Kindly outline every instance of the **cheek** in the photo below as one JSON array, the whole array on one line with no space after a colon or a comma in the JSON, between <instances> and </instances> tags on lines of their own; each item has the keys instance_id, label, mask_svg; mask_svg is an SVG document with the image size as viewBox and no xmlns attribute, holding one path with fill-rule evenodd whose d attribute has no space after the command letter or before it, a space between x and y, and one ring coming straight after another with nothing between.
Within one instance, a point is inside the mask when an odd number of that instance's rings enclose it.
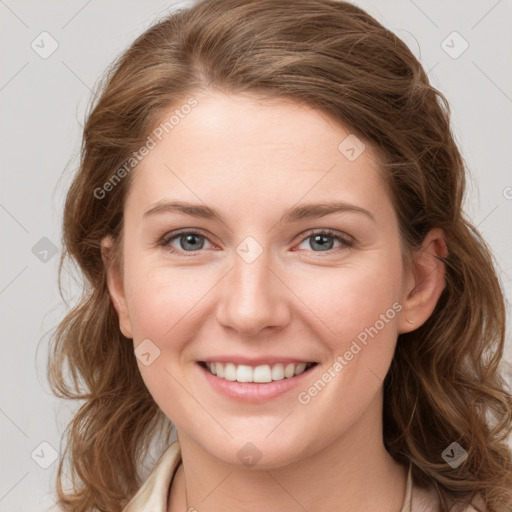
<instances>
[{"instance_id":1,"label":"cheek","mask_svg":"<svg viewBox=\"0 0 512 512\"><path fill-rule=\"evenodd\" d=\"M328 269L324 268L312 275L308 275L296 280L294 291L317 317L317 322L324 325L324 340L328 340L333 349L341 350L362 332L376 324L380 331L392 333L396 320L397 306L392 307L399 299L401 263L395 259L383 254L377 254L363 264ZM382 322L382 314L385 318Z\"/></svg>"},{"instance_id":2,"label":"cheek","mask_svg":"<svg viewBox=\"0 0 512 512\"><path fill-rule=\"evenodd\" d=\"M286 269L283 276L284 280L293 284L293 293L299 300L296 307L302 311L305 319L324 326L325 339L329 339L329 332L335 344L353 339L366 328L373 326L399 297L401 267L398 263L400 259L390 254L377 253L363 262L335 268L321 267L310 267L306 273L296 269L289 270L293 275L286 276ZM207 270L199 266L192 268L167 267L161 264L157 265L150 261L132 259L126 261L125 287L135 343L147 338L168 344L170 339L181 339L178 335L189 324L205 313L201 303L218 281L218 277L211 268ZM295 297L290 297L290 308L296 301ZM386 327L394 322L386 322Z\"/></svg>"},{"instance_id":3,"label":"cheek","mask_svg":"<svg viewBox=\"0 0 512 512\"><path fill-rule=\"evenodd\" d=\"M139 260L126 265L126 283L125 287L133 334L133 341L138 366L144 383L158 405L168 417L172 417L174 422L188 415L183 408L183 389L180 385L180 359L183 349L195 331L190 328L198 326L194 319L194 313L197 309L199 300L204 294L199 283L200 279L191 278L191 273L181 269L170 269ZM143 353L150 353L146 361ZM207 284L203 282L202 288Z\"/></svg>"},{"instance_id":4,"label":"cheek","mask_svg":"<svg viewBox=\"0 0 512 512\"><path fill-rule=\"evenodd\" d=\"M167 345L174 340L179 340L187 336L182 330L190 325L201 311L201 300L215 284L213 273L196 266L193 270L182 267L169 268L161 264L155 264L151 261L140 260L126 266L126 292L134 340L136 344L148 337L160 346Z\"/></svg>"},{"instance_id":5,"label":"cheek","mask_svg":"<svg viewBox=\"0 0 512 512\"><path fill-rule=\"evenodd\" d=\"M308 415L307 420L311 428L328 429L333 433L348 427L367 408L382 384L392 360L397 339L396 320L402 308L399 297L401 262L381 255L364 266L338 269L323 281L316 280L316 286L311 282L301 292L315 303L314 311L327 328L320 329L324 334L320 339L331 354L331 359L324 367L324 371L302 388L298 400L301 405L305 405L304 413L323 410L324 414ZM323 417L329 417L333 422L327 427L323 422Z\"/></svg>"}]
</instances>

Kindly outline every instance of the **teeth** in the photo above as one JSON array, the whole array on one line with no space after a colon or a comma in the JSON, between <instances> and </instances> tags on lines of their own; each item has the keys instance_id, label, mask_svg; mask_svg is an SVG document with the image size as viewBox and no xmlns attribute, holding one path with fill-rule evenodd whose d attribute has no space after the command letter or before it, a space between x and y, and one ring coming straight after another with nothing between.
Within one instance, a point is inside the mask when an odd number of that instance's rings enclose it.
<instances>
[{"instance_id":1,"label":"teeth","mask_svg":"<svg viewBox=\"0 0 512 512\"><path fill-rule=\"evenodd\" d=\"M261 365L256 367L255 367L253 371L253 382L262 383L267 382L271 382L272 380L271 371L271 367L268 365Z\"/></svg>"},{"instance_id":2,"label":"teeth","mask_svg":"<svg viewBox=\"0 0 512 512\"><path fill-rule=\"evenodd\" d=\"M298 375L304 372L306 367L306 363L298 363L295 368L294 375Z\"/></svg>"},{"instance_id":3,"label":"teeth","mask_svg":"<svg viewBox=\"0 0 512 512\"><path fill-rule=\"evenodd\" d=\"M224 370L224 379L225 379L229 381L235 381L236 379L236 366L232 363L226 363Z\"/></svg>"},{"instance_id":4,"label":"teeth","mask_svg":"<svg viewBox=\"0 0 512 512\"><path fill-rule=\"evenodd\" d=\"M284 369L283 364L278 363L272 366L271 375L272 380L281 380L285 378Z\"/></svg>"},{"instance_id":5,"label":"teeth","mask_svg":"<svg viewBox=\"0 0 512 512\"><path fill-rule=\"evenodd\" d=\"M253 371L251 367L246 365L238 365L236 369L236 380L239 382L251 382L253 379Z\"/></svg>"},{"instance_id":6,"label":"teeth","mask_svg":"<svg viewBox=\"0 0 512 512\"><path fill-rule=\"evenodd\" d=\"M213 362L215 363L206 363L206 366L212 374L229 381L264 383L281 380L299 375L315 363L294 363L286 364L278 363L271 365L261 365L254 367L248 365L229 363Z\"/></svg>"},{"instance_id":7,"label":"teeth","mask_svg":"<svg viewBox=\"0 0 512 512\"><path fill-rule=\"evenodd\" d=\"M291 363L286 366L284 370L284 375L286 378L290 378L294 376L295 374L295 364Z\"/></svg>"}]
</instances>

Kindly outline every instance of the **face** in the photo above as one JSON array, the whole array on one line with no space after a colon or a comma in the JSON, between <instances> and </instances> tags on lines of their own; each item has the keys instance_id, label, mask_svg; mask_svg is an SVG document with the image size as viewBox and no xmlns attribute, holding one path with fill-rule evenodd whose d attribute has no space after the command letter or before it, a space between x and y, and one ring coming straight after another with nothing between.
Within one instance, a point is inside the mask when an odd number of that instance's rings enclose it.
<instances>
[{"instance_id":1,"label":"face","mask_svg":"<svg viewBox=\"0 0 512 512\"><path fill-rule=\"evenodd\" d=\"M380 419L382 383L392 359L398 333L408 330L403 311L408 310L418 326L430 312L408 309L414 278L403 270L397 219L371 148L355 146L348 130L312 108L286 100L263 101L254 96L230 96L209 92L196 97L199 104L139 163L125 204L122 246L123 270L109 269L109 286L125 336L132 337L142 378L160 408L177 427L178 432L223 462L240 465L245 450L260 458L260 466L275 467L315 453L342 437L367 414ZM312 204L337 204L338 210L313 208ZM186 207L172 207L170 203L188 203Z\"/></svg>"}]
</instances>

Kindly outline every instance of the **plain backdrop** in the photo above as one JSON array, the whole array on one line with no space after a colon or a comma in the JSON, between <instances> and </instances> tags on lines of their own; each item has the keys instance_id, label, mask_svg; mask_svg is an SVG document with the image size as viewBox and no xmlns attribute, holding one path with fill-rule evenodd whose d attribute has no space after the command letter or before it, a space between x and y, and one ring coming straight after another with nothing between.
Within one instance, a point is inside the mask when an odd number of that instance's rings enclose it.
<instances>
[{"instance_id":1,"label":"plain backdrop","mask_svg":"<svg viewBox=\"0 0 512 512\"><path fill-rule=\"evenodd\" d=\"M109 63L157 18L181 5L160 0L127 1L70 0L66 1L0 0L1 64L0 68L1 146L0 222L2 239L0 267L1 360L0 383L0 512L32 512L52 509L57 451L62 450L61 435L77 405L54 398L45 379L48 335L67 309L58 292L56 271L61 245L61 215L66 189L76 168L84 113L91 96L91 90ZM452 110L452 128L470 171L466 204L468 214L493 249L507 297L511 298L512 221L512 66L512 0L451 1L433 0L354 1L404 40L423 64L433 85L446 95ZM70 298L78 291L70 278ZM507 360L512 359L509 329Z\"/></svg>"}]
</instances>

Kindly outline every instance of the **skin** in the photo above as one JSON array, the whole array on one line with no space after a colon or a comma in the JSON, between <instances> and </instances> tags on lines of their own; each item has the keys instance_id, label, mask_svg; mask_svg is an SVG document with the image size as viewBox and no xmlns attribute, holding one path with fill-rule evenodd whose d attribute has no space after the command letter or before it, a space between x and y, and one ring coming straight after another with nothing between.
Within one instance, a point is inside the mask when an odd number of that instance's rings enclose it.
<instances>
[{"instance_id":1,"label":"skin","mask_svg":"<svg viewBox=\"0 0 512 512\"><path fill-rule=\"evenodd\" d=\"M110 293L119 316L121 331L137 346L147 338L159 348L160 354L148 367L137 360L143 380L160 408L176 426L183 459L169 492L168 511L227 511L339 510L355 512L395 512L401 509L405 496L406 468L394 461L384 448L382 436L383 381L392 360L398 334L414 330L428 319L444 287L444 265L436 257L447 255L443 232L436 228L428 234L409 271L402 265L397 218L370 146L355 161L349 161L337 148L351 131L310 107L284 99L264 100L252 95L226 95L209 90L196 97L199 103L138 165L125 205L121 268L115 262L109 237L102 246ZM217 393L205 379L196 361L223 353L255 357L286 354L318 363L300 387L259 404L242 403ZM349 347L358 334L375 323L396 301L403 307L306 406L298 402L297 395L312 385ZM284 211L300 203L342 201L368 210L373 217L349 211L292 222L278 222ZM223 215L226 223L168 212L142 217L156 203L173 199L209 205ZM309 231L329 228L356 241L351 247L328 237L329 251L319 249ZM194 250L177 236L166 248L157 244L164 235L182 228L201 231ZM249 265L235 250L248 235L257 240L264 252ZM255 465L247 468L236 455L249 440L262 455Z\"/></svg>"}]
</instances>

